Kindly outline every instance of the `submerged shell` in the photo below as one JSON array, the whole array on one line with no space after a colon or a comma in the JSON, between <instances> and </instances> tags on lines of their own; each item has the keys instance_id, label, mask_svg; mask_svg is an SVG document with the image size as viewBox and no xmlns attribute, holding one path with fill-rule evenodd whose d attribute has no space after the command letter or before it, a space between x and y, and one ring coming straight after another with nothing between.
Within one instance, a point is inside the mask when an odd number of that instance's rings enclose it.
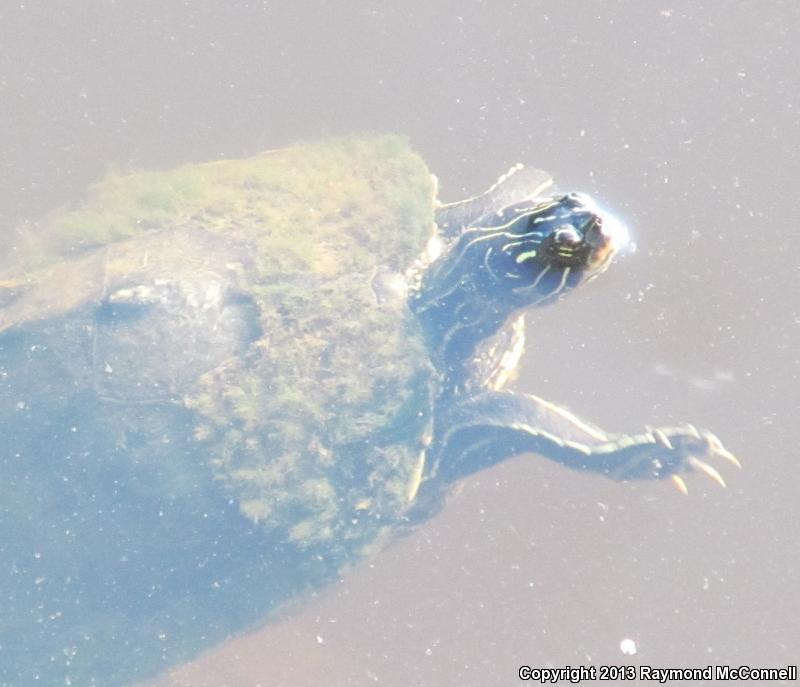
<instances>
[{"instance_id":1,"label":"submerged shell","mask_svg":"<svg viewBox=\"0 0 800 687\"><path fill-rule=\"evenodd\" d=\"M157 307L141 327L98 328L91 354L70 370L79 385L102 387L102 395L117 399L97 421L104 422L123 405L153 398L154 388L193 412L193 437L217 481L223 483L248 517L285 539L342 558L375 540L407 509L420 475L423 438L429 430L436 379L417 326L402 301L377 299L371 281L378 270L401 274L416 260L433 231L434 182L423 161L397 136L369 136L300 145L248 159L189 166L170 171L111 177L93 188L84 208L54 213L45 226L29 233L17 257L29 270L12 305L0 313L0 331L45 317L52 319L88 307ZM69 277L76 288L58 288Z\"/></svg>"}]
</instances>

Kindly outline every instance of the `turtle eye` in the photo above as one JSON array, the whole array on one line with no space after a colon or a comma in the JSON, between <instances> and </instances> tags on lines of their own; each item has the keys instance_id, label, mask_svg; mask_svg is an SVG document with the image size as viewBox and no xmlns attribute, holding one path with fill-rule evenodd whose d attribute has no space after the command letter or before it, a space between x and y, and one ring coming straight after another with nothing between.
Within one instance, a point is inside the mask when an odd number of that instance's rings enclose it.
<instances>
[{"instance_id":1,"label":"turtle eye","mask_svg":"<svg viewBox=\"0 0 800 687\"><path fill-rule=\"evenodd\" d=\"M601 216L595 216L586 228L585 233L585 239L588 244L594 247L598 247L604 245L608 242L608 237L603 228L603 221Z\"/></svg>"}]
</instances>

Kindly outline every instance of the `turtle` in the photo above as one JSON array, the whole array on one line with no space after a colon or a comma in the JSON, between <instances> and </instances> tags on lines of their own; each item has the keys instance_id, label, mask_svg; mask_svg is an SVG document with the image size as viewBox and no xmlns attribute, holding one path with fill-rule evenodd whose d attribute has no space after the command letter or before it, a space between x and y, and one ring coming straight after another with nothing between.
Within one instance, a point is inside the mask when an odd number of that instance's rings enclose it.
<instances>
[{"instance_id":1,"label":"turtle","mask_svg":"<svg viewBox=\"0 0 800 687\"><path fill-rule=\"evenodd\" d=\"M47 671L88 685L124 670L137 675L177 660L243 626L304 587L313 586L382 546L391 534L436 512L454 481L512 456L531 453L618 480L670 478L685 492L684 473L698 470L725 485L713 461L738 462L714 434L691 425L645 429L632 435L608 432L554 403L510 388L524 348L525 318L604 272L629 241L625 226L584 193L556 191L549 173L517 164L481 195L450 203L439 201L436 178L405 137L363 134L302 143L249 158L188 165L167 171L112 174L90 189L84 201L17 230L0 275L0 426L5 436L2 525L15 571L0 588L18 619L0 637L6 670ZM11 639L30 635L35 620L39 661ZM30 589L38 564L34 549L48 561L47 582ZM59 606L81 587L81 608Z\"/></svg>"}]
</instances>

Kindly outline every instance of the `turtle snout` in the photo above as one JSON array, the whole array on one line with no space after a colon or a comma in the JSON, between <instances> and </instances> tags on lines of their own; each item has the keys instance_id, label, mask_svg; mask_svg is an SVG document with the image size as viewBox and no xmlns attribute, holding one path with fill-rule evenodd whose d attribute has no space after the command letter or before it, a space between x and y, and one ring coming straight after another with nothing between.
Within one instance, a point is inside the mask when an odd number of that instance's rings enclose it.
<instances>
[{"instance_id":1,"label":"turtle snout","mask_svg":"<svg viewBox=\"0 0 800 687\"><path fill-rule=\"evenodd\" d=\"M573 247L580 245L582 238L579 232L571 225L565 225L556 229L554 236L554 242L558 245Z\"/></svg>"},{"instance_id":2,"label":"turtle snout","mask_svg":"<svg viewBox=\"0 0 800 687\"><path fill-rule=\"evenodd\" d=\"M582 233L573 225L568 223L555 228L546 241L543 253L550 264L558 266L580 266L585 264L590 250Z\"/></svg>"}]
</instances>

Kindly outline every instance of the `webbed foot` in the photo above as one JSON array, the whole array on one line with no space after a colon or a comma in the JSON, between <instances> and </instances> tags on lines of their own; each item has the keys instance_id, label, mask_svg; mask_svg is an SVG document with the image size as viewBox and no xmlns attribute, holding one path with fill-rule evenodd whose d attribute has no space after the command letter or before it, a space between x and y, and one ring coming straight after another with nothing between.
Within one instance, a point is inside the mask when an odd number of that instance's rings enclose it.
<instances>
[{"instance_id":1,"label":"webbed foot","mask_svg":"<svg viewBox=\"0 0 800 687\"><path fill-rule=\"evenodd\" d=\"M599 458L609 476L616 479L661 479L669 477L679 491L688 495L688 488L681 474L691 472L701 472L724 488L727 483L713 463L721 459L741 468L740 462L712 432L699 430L690 424L679 427L649 429L643 434L623 437L603 445L593 447L587 457L587 463L594 458Z\"/></svg>"}]
</instances>

